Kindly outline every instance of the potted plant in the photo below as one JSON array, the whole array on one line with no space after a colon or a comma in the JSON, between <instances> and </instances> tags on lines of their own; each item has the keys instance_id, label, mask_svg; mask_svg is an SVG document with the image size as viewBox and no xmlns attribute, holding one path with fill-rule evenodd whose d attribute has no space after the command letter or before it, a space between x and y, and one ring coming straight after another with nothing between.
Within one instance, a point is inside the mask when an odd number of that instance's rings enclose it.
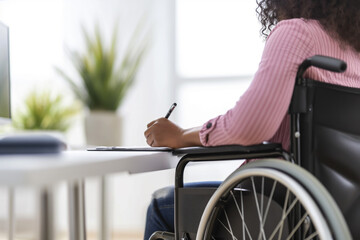
<instances>
[{"instance_id":1,"label":"potted plant","mask_svg":"<svg viewBox=\"0 0 360 240\"><path fill-rule=\"evenodd\" d=\"M62 133L67 131L71 124L72 118L78 113L80 109L80 105L75 103L71 105L65 103L64 96L59 94L53 94L49 91L45 91L41 92L34 90L25 98L24 107L16 112L13 121L13 126L15 129L36 131L41 130L41 131L60 132Z\"/></svg>"},{"instance_id":2,"label":"potted plant","mask_svg":"<svg viewBox=\"0 0 360 240\"><path fill-rule=\"evenodd\" d=\"M135 31L121 59L119 60L117 44L117 27L114 28L110 44L107 47L97 24L94 33L92 36L83 27L83 35L85 42L85 51L81 53L77 51L67 51L68 56L81 79L80 84L58 67L56 70L70 85L74 93L83 103L90 110L85 118L85 129L87 144L92 145L121 145L121 119L116 112L123 100L129 88L133 83L146 49L147 40L138 41L138 30Z\"/></svg>"}]
</instances>

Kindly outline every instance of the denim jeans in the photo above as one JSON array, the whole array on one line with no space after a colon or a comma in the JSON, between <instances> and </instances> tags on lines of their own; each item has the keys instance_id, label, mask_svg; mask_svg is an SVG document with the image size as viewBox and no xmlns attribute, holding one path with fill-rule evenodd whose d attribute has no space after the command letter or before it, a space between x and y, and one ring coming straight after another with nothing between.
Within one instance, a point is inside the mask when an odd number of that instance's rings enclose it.
<instances>
[{"instance_id":1,"label":"denim jeans","mask_svg":"<svg viewBox=\"0 0 360 240\"><path fill-rule=\"evenodd\" d=\"M156 231L161 231L174 232L174 187L170 186L158 190L153 193L152 199L147 211L144 239L144 240L148 240L151 235ZM185 184L185 187L218 187L222 182L197 182L195 183L189 183Z\"/></svg>"}]
</instances>

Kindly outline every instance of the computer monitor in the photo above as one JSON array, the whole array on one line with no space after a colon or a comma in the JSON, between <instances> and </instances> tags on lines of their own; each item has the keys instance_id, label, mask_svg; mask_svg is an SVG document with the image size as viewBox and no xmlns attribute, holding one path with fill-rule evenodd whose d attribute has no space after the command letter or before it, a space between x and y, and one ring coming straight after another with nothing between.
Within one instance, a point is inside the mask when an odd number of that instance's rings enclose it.
<instances>
[{"instance_id":1,"label":"computer monitor","mask_svg":"<svg viewBox=\"0 0 360 240\"><path fill-rule=\"evenodd\" d=\"M10 123L11 119L10 84L10 75L9 52L9 30L7 26L0 22L0 124Z\"/></svg>"}]
</instances>

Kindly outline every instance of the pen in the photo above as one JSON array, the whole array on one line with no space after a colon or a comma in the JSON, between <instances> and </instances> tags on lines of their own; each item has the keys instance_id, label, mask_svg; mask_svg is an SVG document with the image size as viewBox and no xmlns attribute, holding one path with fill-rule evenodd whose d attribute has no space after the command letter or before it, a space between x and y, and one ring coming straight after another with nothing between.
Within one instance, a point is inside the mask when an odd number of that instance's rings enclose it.
<instances>
[{"instance_id":1,"label":"pen","mask_svg":"<svg viewBox=\"0 0 360 240\"><path fill-rule=\"evenodd\" d=\"M167 119L168 119L173 111L177 105L176 103L173 103L170 108L165 117Z\"/></svg>"}]
</instances>

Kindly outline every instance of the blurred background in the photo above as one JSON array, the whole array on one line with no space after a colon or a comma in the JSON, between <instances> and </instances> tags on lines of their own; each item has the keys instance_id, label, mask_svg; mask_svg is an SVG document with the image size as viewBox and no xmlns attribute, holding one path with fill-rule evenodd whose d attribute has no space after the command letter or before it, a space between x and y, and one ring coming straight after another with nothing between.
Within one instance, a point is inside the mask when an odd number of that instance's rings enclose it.
<instances>
[{"instance_id":1,"label":"blurred background","mask_svg":"<svg viewBox=\"0 0 360 240\"><path fill-rule=\"evenodd\" d=\"M258 66L264 44L256 14L256 1L252 0L1 0L0 5L0 21L8 26L10 34L11 94L13 116L15 125L2 127L1 133L24 131L49 131L64 139L70 149L83 149L92 145L116 145L137 146L146 144L143 134L147 123L159 117L163 117L172 103L177 101L178 105L170 119L184 128L201 125L209 119L223 113L234 105L249 84ZM153 191L160 187L173 184L173 170L134 175L122 173L109 177L110 188L109 205L111 209L111 239L142 239L146 209ZM16 189L16 239L35 239L37 200L36 189ZM83 87L86 81L95 81L99 76L92 70L103 67L117 81L129 81L118 93L122 96L117 106L91 105L89 89ZM98 214L97 203L98 179L88 179L86 186L88 239L97 239ZM56 226L59 239L67 239L66 186L59 184L56 190ZM188 182L209 174L213 178L223 178L228 170L218 171L216 166L209 165L206 169L194 165L189 173L196 170L196 177L187 177ZM0 240L6 236L7 196L5 188L0 188ZM109 113L120 124L111 128L118 130L112 136L106 133L106 123L96 132L91 132L91 124L107 121ZM56 121L52 124L42 125L30 124L24 120L37 116ZM40 103L48 103L57 113L35 111ZM101 48L96 56L90 42L97 43L101 37ZM95 82L91 82L102 95L109 96L105 89ZM103 61L110 61L114 69L119 70L112 73ZM92 140L91 135L99 136L105 133L106 139ZM124 67L124 62L130 62L129 68ZM84 78L85 74L92 75L91 79ZM103 143L107 139L114 139L107 143ZM100 116L90 116L100 112ZM115 61L111 56L116 55Z\"/></svg>"}]
</instances>

